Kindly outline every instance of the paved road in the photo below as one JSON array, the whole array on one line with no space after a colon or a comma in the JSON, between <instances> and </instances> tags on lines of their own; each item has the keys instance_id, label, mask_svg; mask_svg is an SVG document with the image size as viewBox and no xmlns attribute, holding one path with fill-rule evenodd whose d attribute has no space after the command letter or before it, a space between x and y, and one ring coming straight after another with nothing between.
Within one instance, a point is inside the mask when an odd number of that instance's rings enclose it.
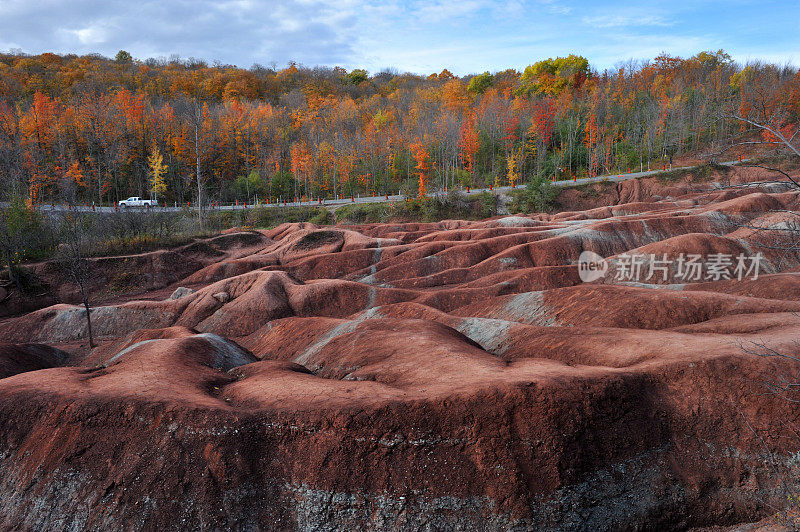
<instances>
[{"instance_id":1,"label":"paved road","mask_svg":"<svg viewBox=\"0 0 800 532\"><path fill-rule=\"evenodd\" d=\"M271 208L309 206L322 206L329 207L357 203L370 203L400 201L404 201L407 197L398 194L387 196L383 195L347 198L334 200L330 199L323 200L320 204L319 200L300 202L275 203L252 205L223 205L212 208L206 207L207 210L219 210L223 211L240 210L257 206ZM553 184L560 187L582 185L601 182L618 182L663 173L662 169L621 174L607 175L554 182ZM55 205L47 204L37 207L43 211L60 211L73 210L81 212L117 212L116 207L95 207L83 205L79 206ZM469 189L470 193L491 192L506 192L512 190L511 186L489 188ZM148 210L155 212L180 212L184 207L168 206L154 207ZM727 166L735 165L741 161L727 161L719 164ZM691 169L696 167L676 167L671 170ZM130 211L143 211L148 209L142 208L129 208ZM430 195L444 194L442 191Z\"/></svg>"}]
</instances>

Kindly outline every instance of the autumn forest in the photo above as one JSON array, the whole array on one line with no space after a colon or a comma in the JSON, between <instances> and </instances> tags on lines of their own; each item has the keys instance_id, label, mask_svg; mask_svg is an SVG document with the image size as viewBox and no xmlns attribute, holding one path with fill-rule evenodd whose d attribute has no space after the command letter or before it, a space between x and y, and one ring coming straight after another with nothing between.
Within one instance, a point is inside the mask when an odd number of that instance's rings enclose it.
<instances>
[{"instance_id":1,"label":"autumn forest","mask_svg":"<svg viewBox=\"0 0 800 532\"><path fill-rule=\"evenodd\" d=\"M597 72L585 58L573 55L534 62L522 71L508 70L458 78L447 70L426 76L388 70L372 74L365 71L291 65L281 69L255 65L249 69L175 58L138 61L122 50L116 57L0 54L0 176L4 198L23 197L31 204L55 202L113 203L130 195L157 198L161 203L209 202L271 201L391 192L415 195L448 187L522 184L539 179L566 179L661 166L677 156L705 151L725 159L725 146L754 136L755 128L738 117L792 131L800 116L800 74L796 68L763 63L737 64L724 52L703 52L686 59L664 54L649 61L627 63L617 70Z\"/></svg>"}]
</instances>

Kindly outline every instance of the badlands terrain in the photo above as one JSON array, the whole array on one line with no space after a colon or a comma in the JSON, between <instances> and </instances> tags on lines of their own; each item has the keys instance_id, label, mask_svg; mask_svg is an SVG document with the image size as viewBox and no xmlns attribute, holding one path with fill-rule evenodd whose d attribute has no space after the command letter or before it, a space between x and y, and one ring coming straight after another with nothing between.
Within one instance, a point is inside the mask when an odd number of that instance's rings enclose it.
<instances>
[{"instance_id":1,"label":"badlands terrain","mask_svg":"<svg viewBox=\"0 0 800 532\"><path fill-rule=\"evenodd\" d=\"M74 302L74 287L59 283L49 264L35 265L53 292L35 310L0 321L0 528L23 530L131 529L346 530L678 530L769 520L776 528L798 485L800 412L789 395L772 393L767 383L797 377L796 361L762 354L800 355L800 278L797 255L788 250L800 195L786 184L744 185L771 177L737 168L724 181L662 183L655 179L628 181L561 193L576 208L552 214L505 216L487 220L326 226L287 224L271 230L233 232L176 249L94 260L93 290L103 295L91 314L99 347L87 347L84 311ZM584 284L578 274L578 256L585 250L614 259L627 254L763 255L758 278L681 280L675 267L646 281L606 277ZM123 279L128 290L108 292Z\"/></svg>"}]
</instances>

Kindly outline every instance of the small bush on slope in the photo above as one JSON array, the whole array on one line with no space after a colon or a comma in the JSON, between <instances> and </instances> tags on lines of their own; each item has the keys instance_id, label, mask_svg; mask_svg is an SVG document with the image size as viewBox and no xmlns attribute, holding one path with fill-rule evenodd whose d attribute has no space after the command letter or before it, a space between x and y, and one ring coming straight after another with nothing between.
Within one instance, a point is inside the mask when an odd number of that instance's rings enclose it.
<instances>
[{"instance_id":1,"label":"small bush on slope","mask_svg":"<svg viewBox=\"0 0 800 532\"><path fill-rule=\"evenodd\" d=\"M511 191L512 200L509 206L509 212L514 213L549 212L557 206L557 198L560 191L545 177L538 177L522 189Z\"/></svg>"}]
</instances>

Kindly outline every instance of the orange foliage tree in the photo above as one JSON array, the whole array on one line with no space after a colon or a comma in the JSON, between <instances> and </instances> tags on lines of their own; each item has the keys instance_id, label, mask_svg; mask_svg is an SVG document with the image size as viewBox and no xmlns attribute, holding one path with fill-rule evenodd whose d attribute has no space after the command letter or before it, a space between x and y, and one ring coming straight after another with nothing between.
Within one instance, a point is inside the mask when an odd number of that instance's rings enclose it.
<instances>
[{"instance_id":1,"label":"orange foliage tree","mask_svg":"<svg viewBox=\"0 0 800 532\"><path fill-rule=\"evenodd\" d=\"M414 158L416 163L415 167L418 174L418 198L424 198L427 192L427 184L429 177L428 173L431 169L428 152L421 143L415 143L410 146L410 150Z\"/></svg>"},{"instance_id":2,"label":"orange foliage tree","mask_svg":"<svg viewBox=\"0 0 800 532\"><path fill-rule=\"evenodd\" d=\"M507 174L510 181L523 182L529 175L568 166L571 172L594 176L604 169L630 166L633 161L658 161L723 143L733 135L758 128L746 122L721 123L716 118L720 108L770 126L762 140L800 139L794 128L800 119L800 70L767 64L737 65L721 52L704 52L685 59L664 54L650 62L598 73L579 55L537 61L521 73L511 69L493 73L482 89L470 91L465 80L445 69L429 76L384 72L373 75L291 64L281 69L257 67L247 70L198 61L116 61L98 56L20 55L0 53L0 181L0 202L12 194L27 194L31 203L53 199L110 202L150 191L148 157L155 147L164 158L165 200L210 202L234 200L238 195L237 179L257 174L266 187L279 182L282 196L290 186L309 194L336 195L398 189L405 180L418 179L422 195L434 183L441 188L462 179L478 185ZM290 168L297 180L285 179Z\"/></svg>"},{"instance_id":3,"label":"orange foliage tree","mask_svg":"<svg viewBox=\"0 0 800 532\"><path fill-rule=\"evenodd\" d=\"M476 124L477 119L475 114L473 113L468 120L465 120L460 130L459 144L462 163L468 172L474 173L475 165L475 158L480 147L480 136Z\"/></svg>"}]
</instances>

